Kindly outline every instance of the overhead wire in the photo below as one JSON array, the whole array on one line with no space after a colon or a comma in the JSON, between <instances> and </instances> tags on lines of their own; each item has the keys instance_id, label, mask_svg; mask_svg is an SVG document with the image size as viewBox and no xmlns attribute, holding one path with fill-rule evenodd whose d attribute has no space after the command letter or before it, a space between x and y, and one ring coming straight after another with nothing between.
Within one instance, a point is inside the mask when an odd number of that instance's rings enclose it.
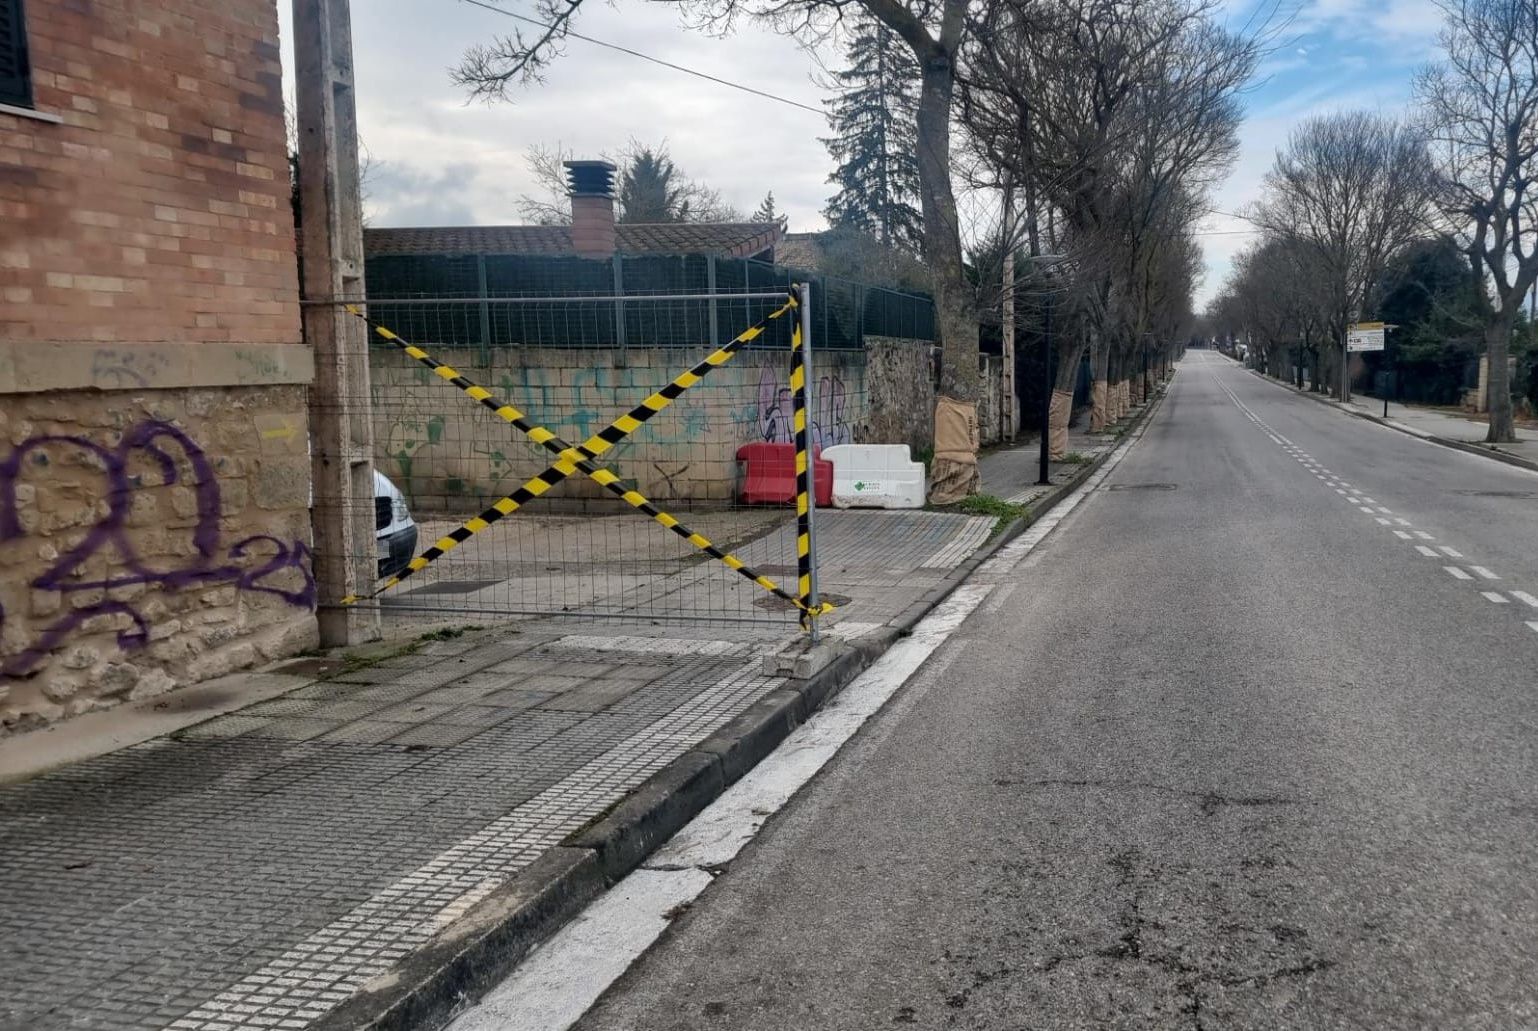
<instances>
[{"instance_id":1,"label":"overhead wire","mask_svg":"<svg viewBox=\"0 0 1538 1031\"><path fill-rule=\"evenodd\" d=\"M766 99L778 102L826 117L826 111L794 100L640 52L628 47L599 39L499 7L485 0L462 0L462 2L550 31L558 31L564 39L568 37L629 55L658 65Z\"/></svg>"}]
</instances>

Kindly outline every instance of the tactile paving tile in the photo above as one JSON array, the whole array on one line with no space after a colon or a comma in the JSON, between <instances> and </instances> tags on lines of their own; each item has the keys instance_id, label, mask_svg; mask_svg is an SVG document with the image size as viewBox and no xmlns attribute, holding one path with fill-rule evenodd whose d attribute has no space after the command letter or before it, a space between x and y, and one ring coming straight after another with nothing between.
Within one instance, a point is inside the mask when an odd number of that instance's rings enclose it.
<instances>
[{"instance_id":1,"label":"tactile paving tile","mask_svg":"<svg viewBox=\"0 0 1538 1031\"><path fill-rule=\"evenodd\" d=\"M504 689L505 706L464 696L453 687L318 684L347 691L309 690L310 716L220 716L173 739L152 741L0 790L0 893L4 898L0 958L8 989L0 995L0 1026L39 1031L68 1028L300 1028L342 1000L370 973L388 969L441 925L783 681L760 675L757 658L558 648L547 638L464 653L461 678L540 647L540 672L557 677L585 664L604 667L616 699L595 712L541 708L556 695ZM348 706L415 710L414 723L344 716ZM409 662L395 676L419 673Z\"/></svg>"}]
</instances>

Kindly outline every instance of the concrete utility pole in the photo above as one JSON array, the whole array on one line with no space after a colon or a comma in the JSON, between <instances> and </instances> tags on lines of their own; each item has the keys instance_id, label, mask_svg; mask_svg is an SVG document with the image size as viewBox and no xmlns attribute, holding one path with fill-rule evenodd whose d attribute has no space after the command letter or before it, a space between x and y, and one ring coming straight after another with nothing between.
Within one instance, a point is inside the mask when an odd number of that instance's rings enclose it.
<instances>
[{"instance_id":1,"label":"concrete utility pole","mask_svg":"<svg viewBox=\"0 0 1538 1031\"><path fill-rule=\"evenodd\" d=\"M323 646L347 645L380 637L379 613L373 608L336 608L335 603L349 594L368 592L377 580L367 327L335 304L307 304L303 308L304 339L314 352L315 378L310 394L315 570L319 596L319 635ZM363 296L363 249L349 0L293 0L301 221L302 297L312 301Z\"/></svg>"}]
</instances>

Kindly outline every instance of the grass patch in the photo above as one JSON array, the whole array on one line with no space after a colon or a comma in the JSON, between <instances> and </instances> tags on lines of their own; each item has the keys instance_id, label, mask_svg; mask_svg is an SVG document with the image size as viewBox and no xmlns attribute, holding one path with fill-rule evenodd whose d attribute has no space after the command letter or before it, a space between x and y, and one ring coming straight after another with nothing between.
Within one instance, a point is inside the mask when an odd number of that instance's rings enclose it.
<instances>
[{"instance_id":1,"label":"grass patch","mask_svg":"<svg viewBox=\"0 0 1538 1031\"><path fill-rule=\"evenodd\" d=\"M1015 520L1029 516L1029 508L1024 505L1005 501L989 494L978 494L967 497L951 508L956 511L973 516L990 516L995 518L995 523L989 536L995 536Z\"/></svg>"},{"instance_id":2,"label":"grass patch","mask_svg":"<svg viewBox=\"0 0 1538 1031\"><path fill-rule=\"evenodd\" d=\"M1071 464L1076 465L1087 464L1093 461L1092 456L1087 455L1071 450L1055 461L1065 464Z\"/></svg>"}]
</instances>

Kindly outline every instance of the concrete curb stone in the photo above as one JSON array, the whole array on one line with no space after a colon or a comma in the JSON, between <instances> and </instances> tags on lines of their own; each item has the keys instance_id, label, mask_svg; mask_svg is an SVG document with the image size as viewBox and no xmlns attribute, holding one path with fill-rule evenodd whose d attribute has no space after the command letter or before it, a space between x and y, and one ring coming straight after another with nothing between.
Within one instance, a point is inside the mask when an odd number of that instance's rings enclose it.
<instances>
[{"instance_id":1,"label":"concrete curb stone","mask_svg":"<svg viewBox=\"0 0 1538 1031\"><path fill-rule=\"evenodd\" d=\"M409 955L386 977L365 988L310 1026L312 1031L391 1031L440 1026L458 1007L485 994L536 945L574 917L609 887L595 851L557 846L539 857L422 948Z\"/></svg>"},{"instance_id":2,"label":"concrete curb stone","mask_svg":"<svg viewBox=\"0 0 1538 1031\"><path fill-rule=\"evenodd\" d=\"M1031 518L1017 519L885 628L844 643L840 653L814 676L776 689L643 783L615 807L532 864L375 985L368 986L311 1027L313 1031L415 1031L442 1026L461 1008L503 979L528 952L555 933L773 751L801 724L940 604L984 562L1101 467L1116 448L1096 458L1032 506ZM1155 411L1164 397L1162 389L1125 424L1129 432Z\"/></svg>"}]
</instances>

